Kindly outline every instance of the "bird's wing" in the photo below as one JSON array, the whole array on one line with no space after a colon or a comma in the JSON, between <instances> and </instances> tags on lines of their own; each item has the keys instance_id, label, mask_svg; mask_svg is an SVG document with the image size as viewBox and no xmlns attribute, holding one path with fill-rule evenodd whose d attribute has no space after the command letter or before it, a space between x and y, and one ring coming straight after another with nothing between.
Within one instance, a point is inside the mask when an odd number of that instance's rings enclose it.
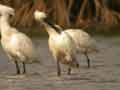
<instances>
[{"instance_id":1,"label":"bird's wing","mask_svg":"<svg viewBox=\"0 0 120 90\"><path fill-rule=\"evenodd\" d=\"M58 40L56 42L57 48L61 51L59 52L63 52L66 56L66 58L65 56L66 60L72 60L72 56L76 55L75 54L76 48L74 45L74 43L71 39L67 34L63 32L63 34L62 32L59 38L58 36Z\"/></svg>"},{"instance_id":2,"label":"bird's wing","mask_svg":"<svg viewBox=\"0 0 120 90\"><path fill-rule=\"evenodd\" d=\"M26 56L24 57L32 58L36 57L35 49L33 44L31 40L30 41L29 36L28 38L25 34L21 33L17 33L12 36L10 44L13 49L14 52L15 50L15 54L17 52L20 54Z\"/></svg>"},{"instance_id":3,"label":"bird's wing","mask_svg":"<svg viewBox=\"0 0 120 90\"><path fill-rule=\"evenodd\" d=\"M57 41L56 39L56 43L58 47L58 48L65 52L71 52L73 49L73 44L71 40L65 33L61 33L61 34L57 39L56 37Z\"/></svg>"},{"instance_id":4,"label":"bird's wing","mask_svg":"<svg viewBox=\"0 0 120 90\"><path fill-rule=\"evenodd\" d=\"M75 42L78 49L81 48L79 49L83 50L86 49L84 50L89 49L96 49L96 43L95 45L96 42L89 34L80 29L66 29L65 32L66 32L72 37Z\"/></svg>"},{"instance_id":5,"label":"bird's wing","mask_svg":"<svg viewBox=\"0 0 120 90\"><path fill-rule=\"evenodd\" d=\"M76 66L78 64L76 59L75 56L75 50L76 52L75 48L76 49L72 40L71 39L66 33L62 32L62 33L56 36L50 36L49 41L49 46L51 53L52 51L53 56L57 61L58 59L61 63L65 64L69 64L68 63L72 66Z\"/></svg>"}]
</instances>

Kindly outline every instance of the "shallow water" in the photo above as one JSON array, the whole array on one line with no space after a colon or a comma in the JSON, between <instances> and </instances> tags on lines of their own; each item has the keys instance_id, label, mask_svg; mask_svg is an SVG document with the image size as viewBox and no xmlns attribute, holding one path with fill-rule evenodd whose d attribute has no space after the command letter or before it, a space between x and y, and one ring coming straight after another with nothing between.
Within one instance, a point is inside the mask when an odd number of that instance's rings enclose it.
<instances>
[{"instance_id":1,"label":"shallow water","mask_svg":"<svg viewBox=\"0 0 120 90\"><path fill-rule=\"evenodd\" d=\"M91 54L89 55L91 59L91 68L89 69L87 68L86 57L85 59L84 55L77 55L77 59L78 59L80 64L80 68L79 70L73 69L72 71L72 75L68 76L66 72L67 71L67 67L63 65L61 65L62 69L62 75L61 77L57 77L56 72L56 66L55 62L52 57L49 51L47 42L47 38L34 38L33 40L35 44L38 49L38 52L40 56L41 64L35 64L27 65L27 74L25 75L15 75L15 65L9 61L2 49L0 47L0 90L63 90L74 90L72 89L79 90L120 90L120 44L120 37L114 37L110 38L106 37L95 37L96 41L97 39L97 44L100 50L100 52L96 54Z\"/></svg>"}]
</instances>

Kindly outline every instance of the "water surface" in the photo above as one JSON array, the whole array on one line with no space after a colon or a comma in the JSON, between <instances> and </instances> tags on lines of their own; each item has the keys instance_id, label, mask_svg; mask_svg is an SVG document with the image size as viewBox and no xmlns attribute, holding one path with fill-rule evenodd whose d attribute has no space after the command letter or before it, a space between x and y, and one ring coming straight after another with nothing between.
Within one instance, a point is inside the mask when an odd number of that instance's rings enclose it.
<instances>
[{"instance_id":1,"label":"water surface","mask_svg":"<svg viewBox=\"0 0 120 90\"><path fill-rule=\"evenodd\" d=\"M114 37L110 38L106 37L95 37L96 41L97 39L97 44L100 50L100 52L96 54L91 54L89 55L91 59L91 67L89 70L87 67L86 59L83 54L82 56L81 54L77 55L77 58L80 64L80 69L78 70L72 70L72 75L70 76L67 75L66 70L67 72L67 67L63 65L61 65L62 69L62 75L61 77L57 77L56 72L56 66L55 62L52 57L49 51L48 47L47 38L34 38L33 41L38 49L38 52L40 56L41 64L37 64L27 65L27 74L25 75L15 75L15 67L14 63L10 62L5 54L1 48L0 49L0 90L120 90L120 37Z\"/></svg>"}]
</instances>

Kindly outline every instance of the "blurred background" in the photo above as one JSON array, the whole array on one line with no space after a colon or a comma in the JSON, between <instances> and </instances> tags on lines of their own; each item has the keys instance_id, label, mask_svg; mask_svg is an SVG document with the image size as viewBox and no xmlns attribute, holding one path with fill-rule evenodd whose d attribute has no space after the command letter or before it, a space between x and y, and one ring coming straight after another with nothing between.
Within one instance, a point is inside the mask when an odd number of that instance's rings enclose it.
<instances>
[{"instance_id":1,"label":"blurred background","mask_svg":"<svg viewBox=\"0 0 120 90\"><path fill-rule=\"evenodd\" d=\"M0 0L0 3L6 5L13 7L15 9L16 13L15 17L12 18L12 20L11 24L16 27L22 29L20 30L31 35L35 34L35 35L42 33L42 35L46 34L42 29L41 32L38 30L40 27L35 21L33 17L33 14L34 10L39 9L37 10L45 11L57 24L62 26L64 28L82 28L88 32L93 33L109 35L118 34L119 31L120 33L120 0Z\"/></svg>"}]
</instances>

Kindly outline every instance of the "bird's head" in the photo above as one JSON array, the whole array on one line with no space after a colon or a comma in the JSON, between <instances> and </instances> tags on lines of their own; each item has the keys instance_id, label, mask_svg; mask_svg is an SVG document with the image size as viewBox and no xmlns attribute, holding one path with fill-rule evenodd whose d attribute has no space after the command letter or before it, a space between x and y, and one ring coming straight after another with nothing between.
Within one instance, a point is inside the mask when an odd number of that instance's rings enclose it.
<instances>
[{"instance_id":1,"label":"bird's head","mask_svg":"<svg viewBox=\"0 0 120 90\"><path fill-rule=\"evenodd\" d=\"M42 21L47 18L47 16L44 12L37 10L34 12L34 17L36 21Z\"/></svg>"},{"instance_id":2,"label":"bird's head","mask_svg":"<svg viewBox=\"0 0 120 90\"><path fill-rule=\"evenodd\" d=\"M45 25L47 27L51 26L53 29L56 30L57 32L61 32L61 28L59 28L57 26L55 26L56 25L55 22L44 12L37 10L34 12L34 17L36 21L38 21L41 22L41 24ZM47 25L46 25L47 24Z\"/></svg>"},{"instance_id":3,"label":"bird's head","mask_svg":"<svg viewBox=\"0 0 120 90\"><path fill-rule=\"evenodd\" d=\"M15 14L15 10L12 8L11 7L0 4L0 15L9 15L14 16Z\"/></svg>"}]
</instances>

